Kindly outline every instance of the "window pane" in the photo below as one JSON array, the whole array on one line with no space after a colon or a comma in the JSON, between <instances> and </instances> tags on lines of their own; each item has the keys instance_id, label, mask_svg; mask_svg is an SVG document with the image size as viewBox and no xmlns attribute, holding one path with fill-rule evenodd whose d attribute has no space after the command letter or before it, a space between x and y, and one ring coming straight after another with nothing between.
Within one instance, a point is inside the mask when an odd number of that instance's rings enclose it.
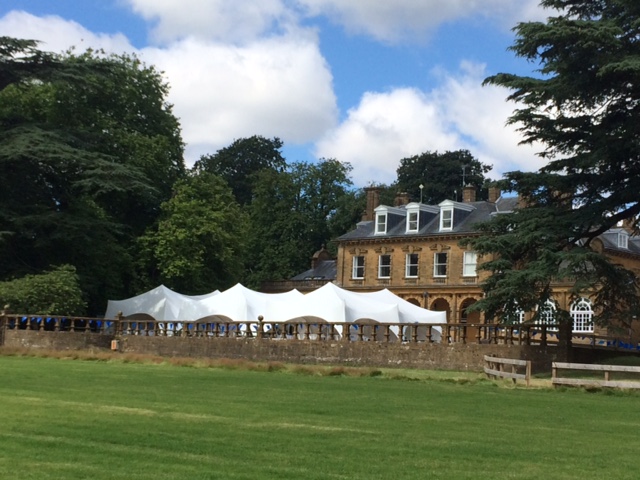
<instances>
[{"instance_id":1,"label":"window pane","mask_svg":"<svg viewBox=\"0 0 640 480\"><path fill-rule=\"evenodd\" d=\"M453 210L451 209L441 210L441 229L444 230L448 230L452 229L453 217Z\"/></svg>"},{"instance_id":2,"label":"window pane","mask_svg":"<svg viewBox=\"0 0 640 480\"><path fill-rule=\"evenodd\" d=\"M447 253L435 253L434 258L434 276L447 276Z\"/></svg>"},{"instance_id":3,"label":"window pane","mask_svg":"<svg viewBox=\"0 0 640 480\"><path fill-rule=\"evenodd\" d=\"M412 253L414 254L406 254L406 268L405 277L418 277L418 258L419 260L418 254Z\"/></svg>"},{"instance_id":4,"label":"window pane","mask_svg":"<svg viewBox=\"0 0 640 480\"><path fill-rule=\"evenodd\" d=\"M407 226L407 230L411 232L415 232L418 231L418 212L409 212L408 215Z\"/></svg>"},{"instance_id":5,"label":"window pane","mask_svg":"<svg viewBox=\"0 0 640 480\"><path fill-rule=\"evenodd\" d=\"M391 255L380 255L379 260L379 278L389 278L391 271Z\"/></svg>"},{"instance_id":6,"label":"window pane","mask_svg":"<svg viewBox=\"0 0 640 480\"><path fill-rule=\"evenodd\" d=\"M378 214L376 217L376 233L386 233L386 214Z\"/></svg>"},{"instance_id":7,"label":"window pane","mask_svg":"<svg viewBox=\"0 0 640 480\"><path fill-rule=\"evenodd\" d=\"M364 256L355 256L353 259L353 263L352 278L356 278L359 279L364 278L365 267Z\"/></svg>"},{"instance_id":8,"label":"window pane","mask_svg":"<svg viewBox=\"0 0 640 480\"><path fill-rule=\"evenodd\" d=\"M476 276L477 256L477 252L464 252L463 276Z\"/></svg>"}]
</instances>

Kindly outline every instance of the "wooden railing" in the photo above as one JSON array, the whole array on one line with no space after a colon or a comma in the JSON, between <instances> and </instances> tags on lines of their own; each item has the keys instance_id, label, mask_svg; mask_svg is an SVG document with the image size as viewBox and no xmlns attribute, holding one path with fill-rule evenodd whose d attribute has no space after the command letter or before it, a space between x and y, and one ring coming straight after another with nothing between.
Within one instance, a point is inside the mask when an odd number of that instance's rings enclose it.
<instances>
[{"instance_id":1,"label":"wooden railing","mask_svg":"<svg viewBox=\"0 0 640 480\"><path fill-rule=\"evenodd\" d=\"M531 372L531 361L515 359L501 358L485 355L484 360L485 364L484 371L487 376L497 378L507 378L512 379L514 385L518 379L525 381L526 386L530 386ZM505 370L505 366L509 366L509 370ZM523 368L525 372L521 372Z\"/></svg>"},{"instance_id":2,"label":"wooden railing","mask_svg":"<svg viewBox=\"0 0 640 480\"><path fill-rule=\"evenodd\" d=\"M634 389L640 389L640 367L628 366L600 365L554 362L552 364L552 382L553 386L567 385L572 386L598 388L606 387L611 388ZM600 372L604 374L604 379L589 378L559 377L559 370L571 371L594 372ZM638 375L637 380L613 380L610 375L615 372Z\"/></svg>"}]
</instances>

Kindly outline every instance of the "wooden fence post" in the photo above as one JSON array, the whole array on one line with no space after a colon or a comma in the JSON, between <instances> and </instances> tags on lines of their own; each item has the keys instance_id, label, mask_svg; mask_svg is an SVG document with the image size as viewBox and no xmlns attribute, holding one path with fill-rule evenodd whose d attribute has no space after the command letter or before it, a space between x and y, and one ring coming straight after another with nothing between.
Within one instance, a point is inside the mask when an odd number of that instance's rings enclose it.
<instances>
[{"instance_id":1,"label":"wooden fence post","mask_svg":"<svg viewBox=\"0 0 640 480\"><path fill-rule=\"evenodd\" d=\"M6 330L8 327L8 320L7 315L9 307L9 305L5 305L3 309L0 313L1 313L0 318L0 346L3 346L5 342L5 334Z\"/></svg>"}]
</instances>

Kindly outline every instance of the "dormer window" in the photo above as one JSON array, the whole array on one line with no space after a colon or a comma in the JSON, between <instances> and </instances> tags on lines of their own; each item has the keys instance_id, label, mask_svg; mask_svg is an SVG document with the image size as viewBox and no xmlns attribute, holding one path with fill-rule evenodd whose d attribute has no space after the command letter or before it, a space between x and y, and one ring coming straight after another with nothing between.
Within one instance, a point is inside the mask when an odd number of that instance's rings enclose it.
<instances>
[{"instance_id":1,"label":"dormer window","mask_svg":"<svg viewBox=\"0 0 640 480\"><path fill-rule=\"evenodd\" d=\"M454 212L453 207L441 208L440 223L440 230L442 231L453 230L453 214Z\"/></svg>"},{"instance_id":2,"label":"dormer window","mask_svg":"<svg viewBox=\"0 0 640 480\"><path fill-rule=\"evenodd\" d=\"M378 234L385 234L387 230L387 213L385 212L380 212L376 214L376 224L375 233Z\"/></svg>"},{"instance_id":3,"label":"dormer window","mask_svg":"<svg viewBox=\"0 0 640 480\"><path fill-rule=\"evenodd\" d=\"M619 232L618 235L618 248L628 249L628 239L629 235L625 232Z\"/></svg>"},{"instance_id":4,"label":"dormer window","mask_svg":"<svg viewBox=\"0 0 640 480\"><path fill-rule=\"evenodd\" d=\"M413 211L407 211L407 220L406 229L407 233L413 233L418 232L419 226L419 210Z\"/></svg>"},{"instance_id":5,"label":"dormer window","mask_svg":"<svg viewBox=\"0 0 640 480\"><path fill-rule=\"evenodd\" d=\"M439 231L453 231L455 226L464 222L467 217L477 208L470 204L457 202L450 200L445 200L439 204L439 216L440 220L439 227Z\"/></svg>"}]
</instances>

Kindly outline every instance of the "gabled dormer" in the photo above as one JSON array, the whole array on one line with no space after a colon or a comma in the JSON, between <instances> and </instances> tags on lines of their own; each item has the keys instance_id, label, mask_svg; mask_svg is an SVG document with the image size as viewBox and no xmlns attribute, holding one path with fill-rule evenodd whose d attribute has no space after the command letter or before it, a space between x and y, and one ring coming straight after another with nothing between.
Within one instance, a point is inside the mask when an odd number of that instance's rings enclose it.
<instances>
[{"instance_id":1,"label":"gabled dormer","mask_svg":"<svg viewBox=\"0 0 640 480\"><path fill-rule=\"evenodd\" d=\"M440 211L438 207L419 203L410 203L405 206L406 214L406 227L405 231L407 234L418 233L421 228L432 220Z\"/></svg>"},{"instance_id":2,"label":"gabled dormer","mask_svg":"<svg viewBox=\"0 0 640 480\"><path fill-rule=\"evenodd\" d=\"M385 235L395 226L406 219L406 212L404 208L398 208L381 205L374 209L375 214L374 235Z\"/></svg>"},{"instance_id":3,"label":"gabled dormer","mask_svg":"<svg viewBox=\"0 0 640 480\"><path fill-rule=\"evenodd\" d=\"M457 202L450 200L445 200L439 204L439 231L444 232L451 231L465 219L475 208L473 205Z\"/></svg>"}]
</instances>

